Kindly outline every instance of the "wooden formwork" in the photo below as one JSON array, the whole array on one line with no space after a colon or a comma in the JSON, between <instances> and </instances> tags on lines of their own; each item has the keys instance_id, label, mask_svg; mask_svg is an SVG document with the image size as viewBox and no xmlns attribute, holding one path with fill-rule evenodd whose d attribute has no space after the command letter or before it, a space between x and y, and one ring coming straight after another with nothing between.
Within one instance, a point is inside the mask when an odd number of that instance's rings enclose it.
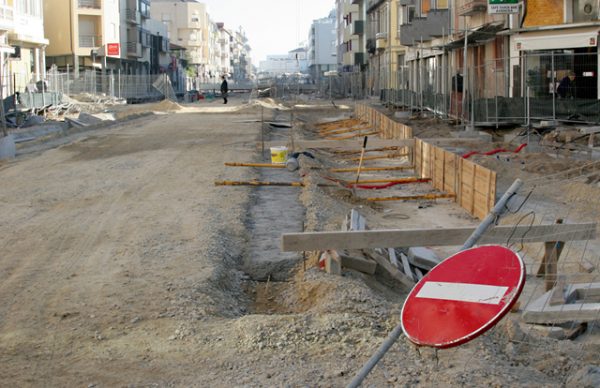
<instances>
[{"instance_id":1,"label":"wooden formwork","mask_svg":"<svg viewBox=\"0 0 600 388\"><path fill-rule=\"evenodd\" d=\"M491 170L463 158L459 155L455 154L416 138L412 153L408 147L401 152L411 152L416 174L420 178L430 178L434 188L443 192L454 195L457 203L472 215L480 219L484 218L495 205L496 187L496 173ZM385 139L409 139L413 138L412 128L392 120L384 114L366 105L359 104L355 105L355 114L358 119L370 123L374 130L379 130L381 136Z\"/></svg>"},{"instance_id":2,"label":"wooden formwork","mask_svg":"<svg viewBox=\"0 0 600 388\"><path fill-rule=\"evenodd\" d=\"M355 114L358 119L362 121L365 121L372 125L374 129L379 130L382 138L387 139L409 139L413 138L412 128L401 123L395 121L391 119L384 114L368 106L361 104L357 104L355 107Z\"/></svg>"},{"instance_id":3,"label":"wooden formwork","mask_svg":"<svg viewBox=\"0 0 600 388\"><path fill-rule=\"evenodd\" d=\"M463 158L459 155L450 152L416 138L414 152L415 168L417 175L421 178L430 178L434 188L457 196L455 201L472 215L480 219L484 218L494 206L496 197L496 173L491 170Z\"/></svg>"}]
</instances>

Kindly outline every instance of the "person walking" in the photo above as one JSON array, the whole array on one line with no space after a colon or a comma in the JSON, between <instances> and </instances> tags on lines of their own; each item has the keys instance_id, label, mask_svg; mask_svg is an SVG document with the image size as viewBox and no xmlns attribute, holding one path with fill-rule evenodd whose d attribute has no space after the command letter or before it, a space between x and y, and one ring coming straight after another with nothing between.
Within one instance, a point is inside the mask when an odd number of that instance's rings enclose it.
<instances>
[{"instance_id":1,"label":"person walking","mask_svg":"<svg viewBox=\"0 0 600 388\"><path fill-rule=\"evenodd\" d=\"M228 85L225 74L222 77L223 80L221 86L221 94L224 100L224 104L227 104L228 102L228 98L227 100L228 94Z\"/></svg>"}]
</instances>

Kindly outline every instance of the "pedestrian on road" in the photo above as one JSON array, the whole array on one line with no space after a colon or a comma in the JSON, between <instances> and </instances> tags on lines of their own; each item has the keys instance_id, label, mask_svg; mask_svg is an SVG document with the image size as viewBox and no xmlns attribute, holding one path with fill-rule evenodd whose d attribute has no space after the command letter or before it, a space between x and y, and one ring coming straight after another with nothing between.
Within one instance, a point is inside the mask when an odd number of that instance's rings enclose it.
<instances>
[{"instance_id":1,"label":"pedestrian on road","mask_svg":"<svg viewBox=\"0 0 600 388\"><path fill-rule=\"evenodd\" d=\"M223 80L221 86L221 94L224 100L224 104L227 104L228 102L228 98L227 100L228 94L228 85L225 74L222 77Z\"/></svg>"}]
</instances>

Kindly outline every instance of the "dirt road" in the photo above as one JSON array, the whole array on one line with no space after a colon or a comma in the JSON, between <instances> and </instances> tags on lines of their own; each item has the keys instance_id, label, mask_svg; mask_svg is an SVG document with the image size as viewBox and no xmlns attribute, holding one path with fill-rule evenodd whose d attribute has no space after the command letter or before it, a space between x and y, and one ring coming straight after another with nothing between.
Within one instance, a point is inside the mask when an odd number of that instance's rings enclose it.
<instances>
[{"instance_id":1,"label":"dirt road","mask_svg":"<svg viewBox=\"0 0 600 388\"><path fill-rule=\"evenodd\" d=\"M191 356L194 350L183 351L178 340L186 335L180 324L213 316L238 316L243 305L235 294L238 274L234 268L246 237L243 223L247 190L229 192L213 187L212 181L223 172L223 161L236 159L240 151L256 138L256 125L230 123L220 115L172 114L144 118L120 127L97 132L72 144L2 166L0 176L0 378L3 386L79 386L91 384L115 385L169 381L169 376L192 375L199 366ZM236 178L249 171L233 170L227 176ZM255 118L257 114L249 113L235 118Z\"/></svg>"},{"instance_id":2,"label":"dirt road","mask_svg":"<svg viewBox=\"0 0 600 388\"><path fill-rule=\"evenodd\" d=\"M146 387L151 386L345 386L398 322L399 313L406 290L359 272L345 271L342 277L329 276L313 266L291 272L291 279L283 276L298 259L277 254L277 242L269 239L288 228L312 227L320 230L337 227L349 206L313 187L296 198L294 188L275 192L264 189L214 187L213 179L248 180L254 177L288 181L270 171L265 177L250 169L224 169L223 161L246 161L258 158L253 144L259 136L259 123L248 122L260 116L260 107L224 113L186 111L145 117L108 129L86 132L76 142L0 165L0 386ZM400 339L368 377L368 386L563 386L574 372L597 361L597 348L535 337L522 331L511 316L490 333L462 347L438 353L426 348L419 352L405 339ZM438 212L460 212L449 205L418 211L439 218ZM275 233L266 234L254 229L262 222ZM410 203L401 213L417 214Z\"/></svg>"}]
</instances>

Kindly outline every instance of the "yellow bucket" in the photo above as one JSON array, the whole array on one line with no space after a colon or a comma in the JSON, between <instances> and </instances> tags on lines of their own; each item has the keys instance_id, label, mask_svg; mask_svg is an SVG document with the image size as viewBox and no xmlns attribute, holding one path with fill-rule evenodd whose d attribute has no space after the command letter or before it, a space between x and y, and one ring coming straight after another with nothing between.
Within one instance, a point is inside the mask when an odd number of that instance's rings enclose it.
<instances>
[{"instance_id":1,"label":"yellow bucket","mask_svg":"<svg viewBox=\"0 0 600 388\"><path fill-rule=\"evenodd\" d=\"M270 148L271 154L271 162L274 164L285 164L285 163L287 159L287 154L288 150L287 147L283 147L281 146L279 147L272 147Z\"/></svg>"}]
</instances>

